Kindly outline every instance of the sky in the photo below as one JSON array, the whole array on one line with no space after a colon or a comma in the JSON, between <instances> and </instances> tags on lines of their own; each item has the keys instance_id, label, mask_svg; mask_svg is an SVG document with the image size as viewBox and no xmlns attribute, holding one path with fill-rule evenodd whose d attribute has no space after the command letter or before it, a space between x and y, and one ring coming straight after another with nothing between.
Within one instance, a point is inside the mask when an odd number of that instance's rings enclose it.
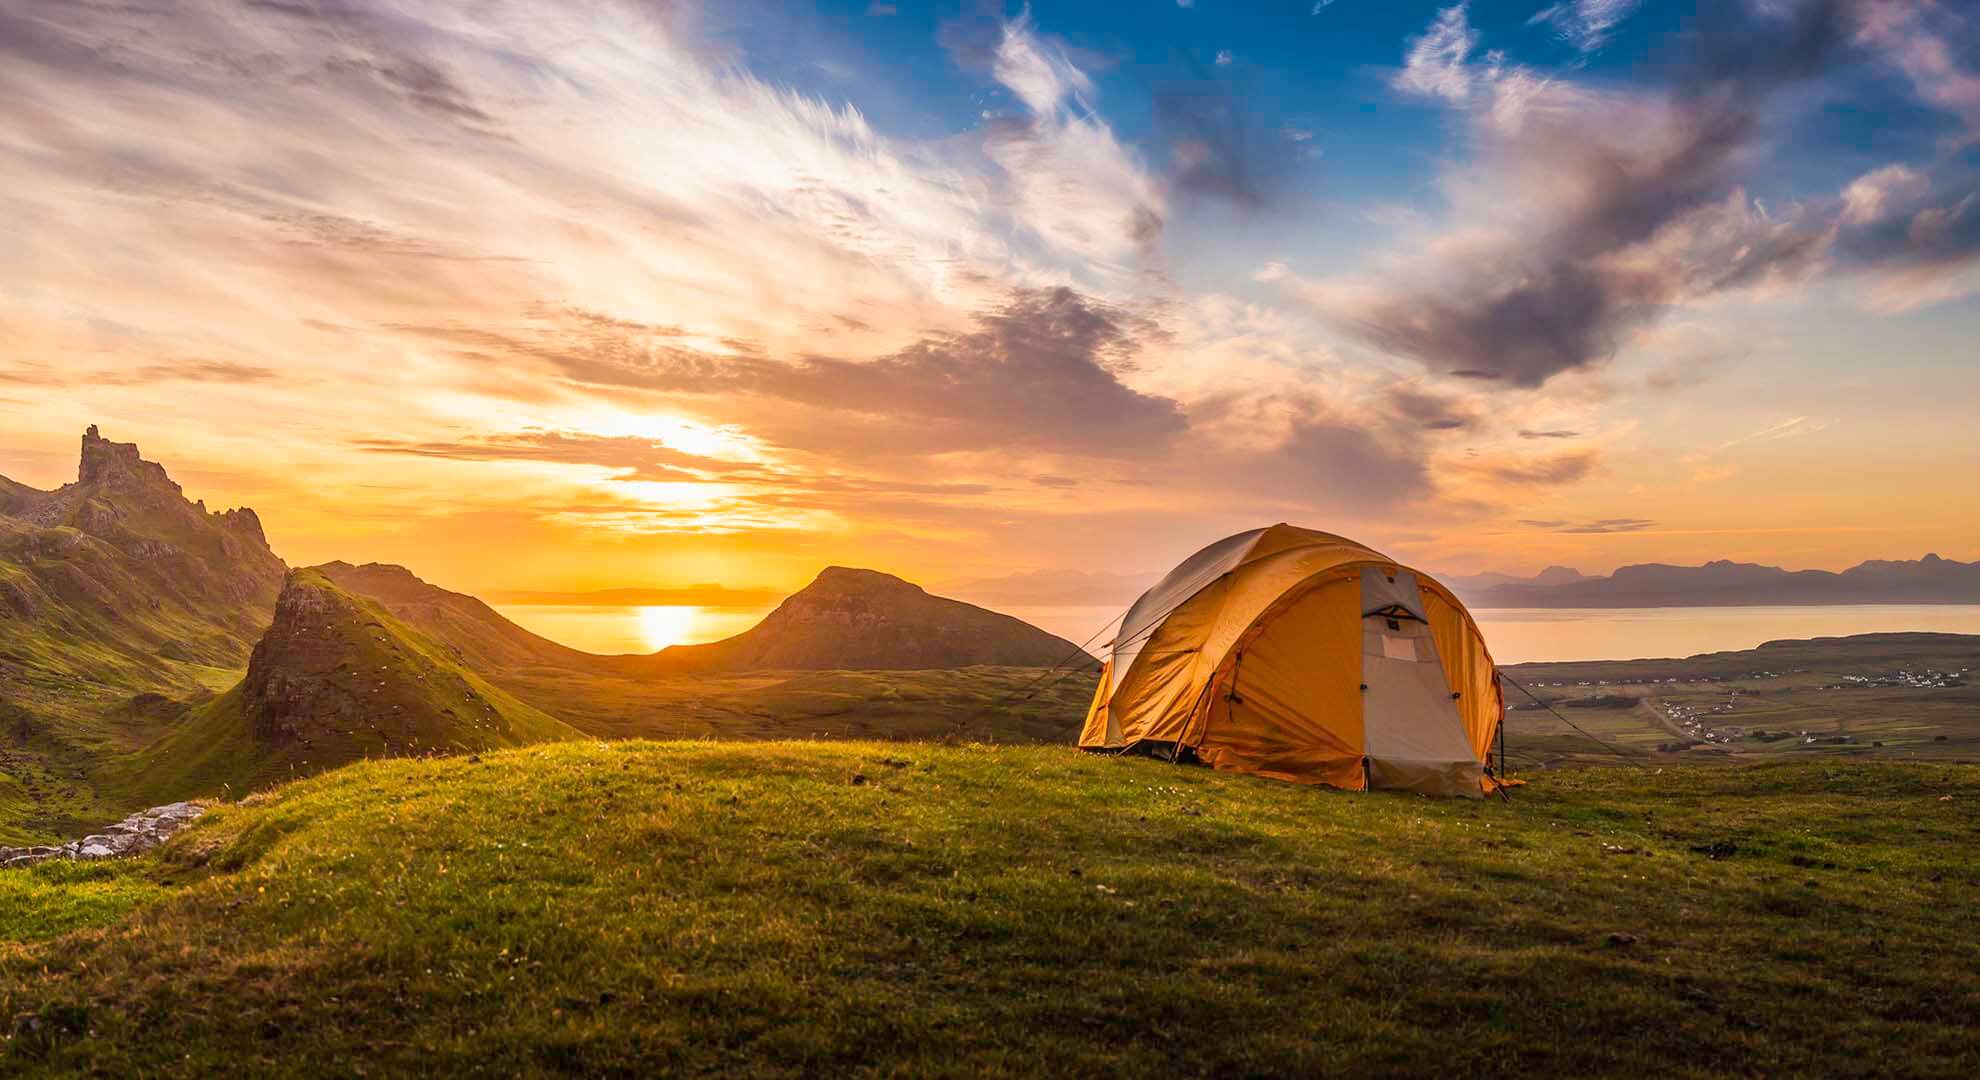
<instances>
[{"instance_id":1,"label":"sky","mask_svg":"<svg viewBox=\"0 0 1980 1080\"><path fill-rule=\"evenodd\" d=\"M793 588L830 563L875 567L928 583L1011 580L1011 593L1104 603L1219 536L1280 520L1337 532L1439 573L1737 559L1833 570L1867 558L1980 557L1980 348L1980 13L1948 0L1563 0L845 4L598 0L0 0L0 473L43 488L72 480L82 428L138 444L209 506L251 504L290 563L390 561L454 589Z\"/></svg>"}]
</instances>

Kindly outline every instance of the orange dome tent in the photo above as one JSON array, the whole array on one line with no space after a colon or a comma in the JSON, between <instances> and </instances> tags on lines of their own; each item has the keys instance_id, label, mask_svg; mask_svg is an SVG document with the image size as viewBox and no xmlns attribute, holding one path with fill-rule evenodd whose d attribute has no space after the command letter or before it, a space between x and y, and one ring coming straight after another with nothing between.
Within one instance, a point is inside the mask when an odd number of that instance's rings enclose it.
<instances>
[{"instance_id":1,"label":"orange dome tent","mask_svg":"<svg viewBox=\"0 0 1980 1080\"><path fill-rule=\"evenodd\" d=\"M1505 712L1497 671L1474 619L1451 592L1433 580L1351 540L1280 523L1226 538L1193 555L1137 600L1123 620L1079 740L1085 749L1156 749L1173 756L1187 750L1214 767L1355 790L1390 788L1477 798L1497 788L1487 764Z\"/></svg>"}]
</instances>

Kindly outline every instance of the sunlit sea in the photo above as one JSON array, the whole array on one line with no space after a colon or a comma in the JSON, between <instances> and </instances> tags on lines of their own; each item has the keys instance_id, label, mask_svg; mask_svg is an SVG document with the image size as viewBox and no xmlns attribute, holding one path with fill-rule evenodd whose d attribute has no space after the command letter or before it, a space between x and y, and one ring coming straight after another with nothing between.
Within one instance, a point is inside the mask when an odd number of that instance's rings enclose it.
<instances>
[{"instance_id":1,"label":"sunlit sea","mask_svg":"<svg viewBox=\"0 0 1980 1080\"><path fill-rule=\"evenodd\" d=\"M1932 631L1980 634L1980 605L1829 605L1793 607L1682 607L1601 609L1473 609L1494 655L1502 663L1681 656L1705 652L1751 648L1769 640L1897 631ZM768 610L667 605L634 607L503 605L497 608L505 617L542 636L585 651L604 654L649 653L673 644L714 641L754 626ZM1016 607L1001 610L1075 643L1091 642L1096 651L1109 640L1119 609L1082 606Z\"/></svg>"}]
</instances>

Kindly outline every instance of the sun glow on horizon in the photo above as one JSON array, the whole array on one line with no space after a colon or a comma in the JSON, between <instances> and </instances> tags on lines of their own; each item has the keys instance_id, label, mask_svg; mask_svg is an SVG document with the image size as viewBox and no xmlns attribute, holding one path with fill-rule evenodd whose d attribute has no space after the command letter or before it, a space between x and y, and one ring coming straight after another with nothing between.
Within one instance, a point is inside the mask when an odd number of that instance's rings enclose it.
<instances>
[{"instance_id":1,"label":"sun glow on horizon","mask_svg":"<svg viewBox=\"0 0 1980 1080\"><path fill-rule=\"evenodd\" d=\"M700 618L702 610L699 606L670 606L646 606L638 609L640 630L650 650L658 651L687 641Z\"/></svg>"}]
</instances>

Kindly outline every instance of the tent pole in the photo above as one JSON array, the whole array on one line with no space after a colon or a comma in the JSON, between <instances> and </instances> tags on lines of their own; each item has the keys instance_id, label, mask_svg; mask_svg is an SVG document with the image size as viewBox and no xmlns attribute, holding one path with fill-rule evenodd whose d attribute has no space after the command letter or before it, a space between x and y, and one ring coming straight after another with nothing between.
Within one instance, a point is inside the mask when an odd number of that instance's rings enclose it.
<instances>
[{"instance_id":1,"label":"tent pole","mask_svg":"<svg viewBox=\"0 0 1980 1080\"><path fill-rule=\"evenodd\" d=\"M1502 777L1506 775L1506 736L1505 729L1506 723L1503 711L1498 727L1499 773Z\"/></svg>"}]
</instances>

